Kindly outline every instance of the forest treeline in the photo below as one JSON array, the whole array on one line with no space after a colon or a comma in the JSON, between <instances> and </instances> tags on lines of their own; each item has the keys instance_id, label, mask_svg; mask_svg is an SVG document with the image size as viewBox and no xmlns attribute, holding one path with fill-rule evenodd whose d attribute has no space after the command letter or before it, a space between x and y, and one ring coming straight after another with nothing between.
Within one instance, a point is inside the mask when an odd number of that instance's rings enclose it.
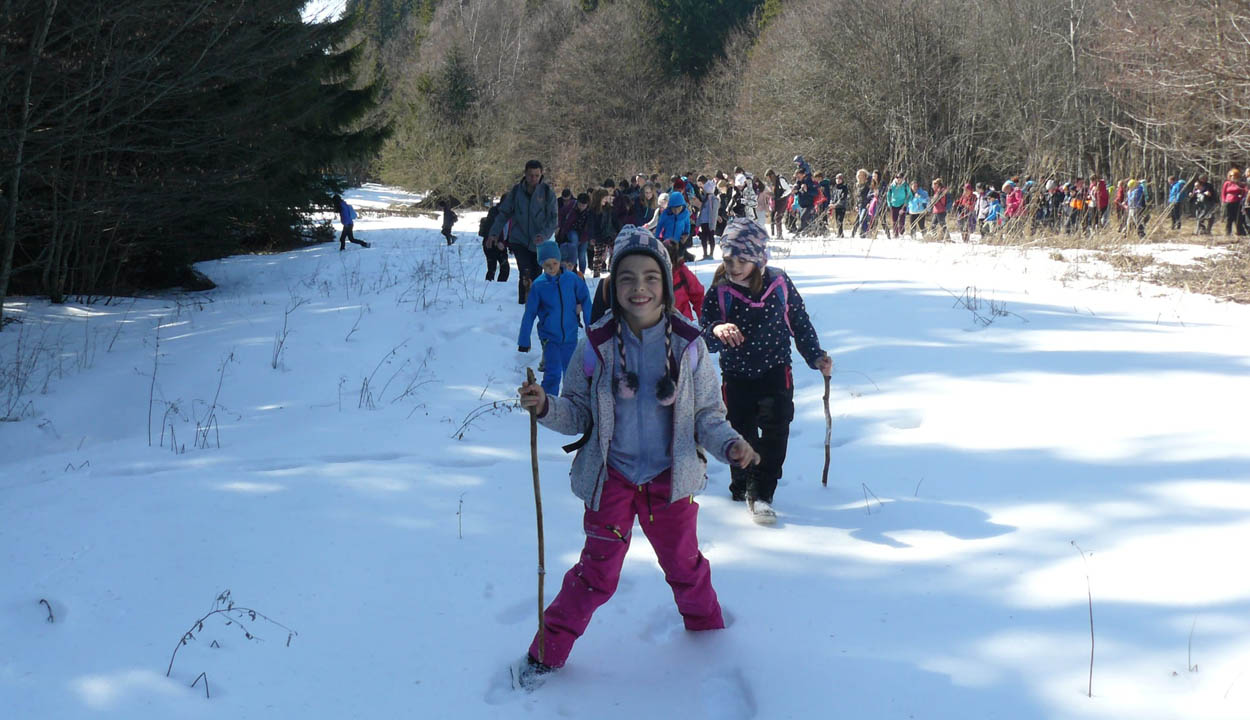
<instances>
[{"instance_id":1,"label":"forest treeline","mask_svg":"<svg viewBox=\"0 0 1250 720\"><path fill-rule=\"evenodd\" d=\"M527 159L541 158L556 184L580 187L638 172L784 167L798 153L825 171L877 168L958 182L1020 174L1154 177L1205 170L1215 175L1250 158L1250 0L1000 0L615 0L349 0L341 21L304 23L301 0L6 0L0 4L0 301L12 293L86 299L185 282L190 262L241 251L288 246L310 233L310 212L329 209L332 192L368 177L464 197L501 192L514 182Z\"/></svg>"},{"instance_id":2,"label":"forest treeline","mask_svg":"<svg viewBox=\"0 0 1250 720\"><path fill-rule=\"evenodd\" d=\"M0 16L0 301L10 293L47 295L55 302L186 283L191 262L246 250L288 246L309 232L309 213L329 205L342 168L375 157L387 133L385 122L374 117L383 84L362 79L371 73L360 63L361 49L348 41L350 22L305 24L300 17L303 0L112 0L4 0Z\"/></svg>"},{"instance_id":3,"label":"forest treeline","mask_svg":"<svg viewBox=\"0 0 1250 720\"><path fill-rule=\"evenodd\" d=\"M849 171L861 167L903 171L914 176L997 180L1008 174L1154 176L1245 165L1250 81L1250 1L1198 0L1189 3L1105 0L892 0L870 3L853 0L348 0L373 71L389 88L384 107L396 130L371 169L385 181L461 195L498 192L515 179L526 158L542 158L557 183L580 187L637 172L746 168L761 173L802 153L819 169Z\"/></svg>"}]
</instances>

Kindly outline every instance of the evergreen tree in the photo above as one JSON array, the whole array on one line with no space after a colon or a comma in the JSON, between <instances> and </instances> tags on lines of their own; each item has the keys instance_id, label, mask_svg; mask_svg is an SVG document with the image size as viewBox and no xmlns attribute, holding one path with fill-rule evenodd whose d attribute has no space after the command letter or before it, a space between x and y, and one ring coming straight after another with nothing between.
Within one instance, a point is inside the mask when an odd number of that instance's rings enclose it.
<instances>
[{"instance_id":1,"label":"evergreen tree","mask_svg":"<svg viewBox=\"0 0 1250 720\"><path fill-rule=\"evenodd\" d=\"M16 31L0 35L0 122L0 182L5 262L0 269L0 299L11 289L20 292L44 292L57 302L69 294L83 295L174 283L189 262L253 247L291 242L300 236L307 212L328 206L330 193L338 189L331 171L341 162L374 154L389 130L364 119L378 105L379 85L357 87L353 70L360 51L340 48L351 29L350 20L306 25L299 19L303 0L259 0L236 6L204 0L121 0L109 4L85 0L13 0L3 6L3 25Z\"/></svg>"},{"instance_id":2,"label":"evergreen tree","mask_svg":"<svg viewBox=\"0 0 1250 720\"><path fill-rule=\"evenodd\" d=\"M753 13L763 0L646 0L659 28L658 41L668 60L670 73L697 76L706 71L714 60L723 55L726 36Z\"/></svg>"}]
</instances>

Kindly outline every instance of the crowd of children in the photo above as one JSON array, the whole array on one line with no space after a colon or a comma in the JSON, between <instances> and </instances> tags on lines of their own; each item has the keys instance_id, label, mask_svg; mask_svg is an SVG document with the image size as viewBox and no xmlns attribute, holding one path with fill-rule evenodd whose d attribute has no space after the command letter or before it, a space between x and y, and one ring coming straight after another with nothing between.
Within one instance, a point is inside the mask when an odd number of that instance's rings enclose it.
<instances>
[{"instance_id":1,"label":"crowd of children","mask_svg":"<svg viewBox=\"0 0 1250 720\"><path fill-rule=\"evenodd\" d=\"M926 219L930 225L927 233L940 239L953 239L947 224L948 211L953 205L955 230L966 240L976 233L980 235L1093 232L1107 230L1146 238L1151 209L1161 204L1173 231L1182 229L1186 218L1192 218L1194 234L1211 235L1222 206L1225 235L1245 236L1250 226L1250 194L1242 171L1234 167L1218 190L1204 173L1187 180L1169 175L1162 193L1155 195L1145 178L1124 178L1113 183L1098 174L1064 181L1053 177L1040 181L1030 176L1009 178L996 187L992 183L966 182L961 189L951 190L941 178L934 179L927 189L919 180L906 181L902 173L896 174L888 185L883 185L880 173L860 169L857 174L858 215L854 227L863 238L879 226L889 236L926 235ZM889 207L888 217L882 210Z\"/></svg>"}]
</instances>

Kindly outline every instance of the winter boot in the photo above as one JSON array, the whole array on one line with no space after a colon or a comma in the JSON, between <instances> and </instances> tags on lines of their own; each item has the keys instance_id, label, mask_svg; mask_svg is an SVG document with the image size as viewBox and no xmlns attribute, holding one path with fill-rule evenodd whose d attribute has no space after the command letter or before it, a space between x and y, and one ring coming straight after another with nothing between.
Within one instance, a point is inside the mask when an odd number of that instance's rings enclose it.
<instances>
[{"instance_id":1,"label":"winter boot","mask_svg":"<svg viewBox=\"0 0 1250 720\"><path fill-rule=\"evenodd\" d=\"M523 690L527 692L533 692L541 686L555 669L535 660L528 655L512 664L509 669L511 676L513 689Z\"/></svg>"},{"instance_id":2,"label":"winter boot","mask_svg":"<svg viewBox=\"0 0 1250 720\"><path fill-rule=\"evenodd\" d=\"M754 522L761 525L773 525L777 522L777 517L776 513L768 502L757 499L748 499L748 509Z\"/></svg>"},{"instance_id":3,"label":"winter boot","mask_svg":"<svg viewBox=\"0 0 1250 720\"><path fill-rule=\"evenodd\" d=\"M731 480L729 488L733 502L745 502L748 498L754 496L755 488L756 469L753 465L746 468L731 467Z\"/></svg>"}]
</instances>

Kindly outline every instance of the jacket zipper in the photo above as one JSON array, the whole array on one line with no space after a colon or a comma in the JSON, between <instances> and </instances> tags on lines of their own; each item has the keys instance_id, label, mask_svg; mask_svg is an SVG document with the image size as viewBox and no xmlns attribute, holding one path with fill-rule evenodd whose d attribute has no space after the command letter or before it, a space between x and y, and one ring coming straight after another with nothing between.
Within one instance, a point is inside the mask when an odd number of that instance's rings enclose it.
<instances>
[{"instance_id":1,"label":"jacket zipper","mask_svg":"<svg viewBox=\"0 0 1250 720\"><path fill-rule=\"evenodd\" d=\"M560 303L560 311L559 320L561 331L562 343L567 343L567 336L566 329L563 323L564 317L564 301L560 278L557 276L556 286Z\"/></svg>"}]
</instances>

